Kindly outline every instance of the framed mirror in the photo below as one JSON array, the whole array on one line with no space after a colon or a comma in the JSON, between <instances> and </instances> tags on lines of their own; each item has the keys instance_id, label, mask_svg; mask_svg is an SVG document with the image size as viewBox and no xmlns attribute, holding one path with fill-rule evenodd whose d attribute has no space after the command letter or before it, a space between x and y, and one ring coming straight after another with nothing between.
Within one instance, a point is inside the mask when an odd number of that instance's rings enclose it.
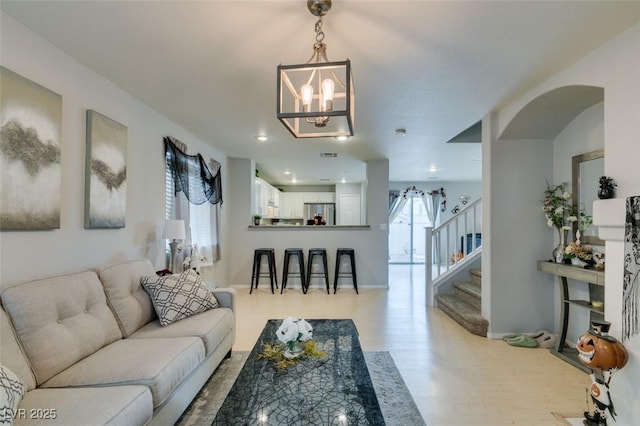
<instances>
[{"instance_id":1,"label":"framed mirror","mask_svg":"<svg viewBox=\"0 0 640 426\"><path fill-rule=\"evenodd\" d=\"M578 155L572 157L572 191L573 203L577 208L585 210L586 214L593 216L593 202L598 199L597 194L600 176L604 175L604 149L599 149L594 151ZM585 231L581 231L581 235L580 239L582 243L596 245L604 245L604 240L598 239L598 231L597 227L592 225ZM578 227L578 222L574 222L573 229L574 237Z\"/></svg>"}]
</instances>

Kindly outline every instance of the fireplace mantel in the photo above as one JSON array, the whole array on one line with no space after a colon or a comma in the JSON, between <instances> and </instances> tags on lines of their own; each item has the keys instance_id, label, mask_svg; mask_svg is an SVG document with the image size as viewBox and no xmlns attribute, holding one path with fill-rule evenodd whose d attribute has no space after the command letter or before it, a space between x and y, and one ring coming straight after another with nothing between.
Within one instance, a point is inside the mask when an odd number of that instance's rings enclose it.
<instances>
[{"instance_id":1,"label":"fireplace mantel","mask_svg":"<svg viewBox=\"0 0 640 426\"><path fill-rule=\"evenodd\" d=\"M598 227L598 234L600 239L608 241L618 241L622 242L624 240L626 207L626 199L622 198L617 198L613 199L597 200L593 203L593 224Z\"/></svg>"}]
</instances>

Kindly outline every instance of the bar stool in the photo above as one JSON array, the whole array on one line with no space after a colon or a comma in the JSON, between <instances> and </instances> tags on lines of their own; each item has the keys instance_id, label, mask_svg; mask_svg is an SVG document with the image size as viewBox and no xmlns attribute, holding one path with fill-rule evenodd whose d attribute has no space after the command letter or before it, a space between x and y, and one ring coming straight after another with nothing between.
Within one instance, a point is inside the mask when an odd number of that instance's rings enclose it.
<instances>
[{"instance_id":1,"label":"bar stool","mask_svg":"<svg viewBox=\"0 0 640 426\"><path fill-rule=\"evenodd\" d=\"M254 287L254 279L255 281L255 287L257 290L260 276L269 276L272 294L274 293L274 282L276 289L278 287L277 283L275 253L273 248L260 248L254 250L254 256L252 277L250 293L251 294ZM267 256L268 272L261 272L262 256Z\"/></svg>"},{"instance_id":2,"label":"bar stool","mask_svg":"<svg viewBox=\"0 0 640 426\"><path fill-rule=\"evenodd\" d=\"M309 249L308 256L307 270L306 281L306 290L308 291L312 277L324 277L326 285L327 294L330 294L329 286L329 282L327 260L327 256L326 249L317 248ZM313 260L314 256L320 256L322 261L322 272L312 272Z\"/></svg>"},{"instance_id":3,"label":"bar stool","mask_svg":"<svg viewBox=\"0 0 640 426\"><path fill-rule=\"evenodd\" d=\"M352 278L354 289L358 295L356 267L355 264L355 254L354 249L348 248L338 248L336 254L335 272L334 279L334 294L336 293L338 285L338 281L339 277L346 277L348 276ZM340 272L341 256L349 256L351 265L351 272Z\"/></svg>"},{"instance_id":4,"label":"bar stool","mask_svg":"<svg viewBox=\"0 0 640 426\"><path fill-rule=\"evenodd\" d=\"M302 290L306 295L306 285L304 269L304 261L303 250L300 248L289 248L285 249L284 256L284 263L282 281L281 294L282 294L287 284L288 277L299 277L301 281ZM298 261L299 269L299 273L289 273L289 265L291 256L296 256Z\"/></svg>"}]
</instances>

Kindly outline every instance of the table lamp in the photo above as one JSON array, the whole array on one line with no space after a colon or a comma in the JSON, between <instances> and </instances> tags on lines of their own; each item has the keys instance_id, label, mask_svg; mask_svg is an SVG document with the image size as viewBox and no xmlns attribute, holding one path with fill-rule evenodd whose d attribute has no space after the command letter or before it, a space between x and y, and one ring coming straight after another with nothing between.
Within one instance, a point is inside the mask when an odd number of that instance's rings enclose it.
<instances>
[{"instance_id":1,"label":"table lamp","mask_svg":"<svg viewBox=\"0 0 640 426\"><path fill-rule=\"evenodd\" d=\"M178 244L178 240L184 240L186 237L185 229L185 225L183 220L166 220L165 223L162 238L171 240L169 244L170 248L171 255L170 262L170 269L172 273L176 272L174 268L175 266L175 257L177 249Z\"/></svg>"}]
</instances>

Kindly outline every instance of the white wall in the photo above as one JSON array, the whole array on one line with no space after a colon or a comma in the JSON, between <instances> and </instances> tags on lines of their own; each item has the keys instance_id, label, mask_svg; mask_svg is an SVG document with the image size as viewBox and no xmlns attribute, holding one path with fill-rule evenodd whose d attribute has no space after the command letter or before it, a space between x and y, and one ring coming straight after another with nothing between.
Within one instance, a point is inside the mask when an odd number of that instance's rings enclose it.
<instances>
[{"instance_id":1,"label":"white wall","mask_svg":"<svg viewBox=\"0 0 640 426\"><path fill-rule=\"evenodd\" d=\"M553 89L575 84L601 87L605 89L604 120L605 174L614 177L618 184L617 197L622 198L640 194L640 175L638 171L640 148L638 141L638 125L640 118L640 24L636 24L603 46L524 95L486 120L494 122L496 129L491 136L491 140L483 150L483 159L488 150L497 157L491 159L492 169L499 167L499 160L520 161L521 165L529 165L543 168L544 173L526 174L530 178L554 177L555 169L559 173L567 159L558 141L558 150L551 153L542 152L531 161L495 152L493 148L495 136L501 133L518 111L535 98ZM640 335L624 343L630 356L627 366L613 376L611 391L618 414L617 423L623 425L640 424L640 407L636 404L640 397ZM508 287L507 277L497 273L513 255L516 246L501 244L494 240L490 252L483 250L483 257L489 255L488 259L483 258L483 280L487 272L484 267L486 261L491 265L490 276L486 278L491 287L492 298L490 304L492 327L506 328L512 313L512 307L498 304L494 293ZM621 324L623 248L621 242L606 242L607 267L605 274L606 319L612 323L612 334L619 338ZM496 237L502 224L493 218L503 209L508 208L508 203L525 203L534 208L531 198L537 193L540 201L540 191L532 191L531 185L524 183L527 190L514 194L515 199L499 198L496 190L507 185L494 182L495 178L515 180L520 173L519 169L503 176L484 175L483 192L492 196L490 210L484 212L491 214L491 236ZM552 247L552 235L541 226L522 234L528 248L524 254L527 259L522 267L526 269L540 256L545 256ZM539 275L536 280L532 274L526 286L554 285ZM527 213L521 218L523 223L540 220L539 202L536 212ZM589 150L581 145L580 151ZM518 185L521 181L514 181L512 185ZM483 166L483 172L490 172ZM544 241L539 240L544 233ZM584 391L576 388L577 393Z\"/></svg>"},{"instance_id":2,"label":"white wall","mask_svg":"<svg viewBox=\"0 0 640 426\"><path fill-rule=\"evenodd\" d=\"M537 271L536 260L550 258L553 238L552 230L548 228L542 214L541 203L546 186L545 180L552 176L553 164L553 146L551 141L505 140L492 139L487 145L492 166L485 177L485 185L490 186L491 199L484 197L483 230L491 236L483 241L483 307L483 315L490 321L489 335L497 335L554 328L554 292L553 281ZM487 261L490 265L488 272L486 266Z\"/></svg>"},{"instance_id":3,"label":"white wall","mask_svg":"<svg viewBox=\"0 0 640 426\"><path fill-rule=\"evenodd\" d=\"M62 145L61 225L59 230L23 232L0 232L0 267L2 284L97 266L106 263L148 257L158 269L164 268L164 241L161 237L165 214L164 150L162 140L164 136L171 135L185 142L193 151L215 159L222 164L223 182L226 186L226 156L159 114L106 79L92 71L3 13L1 17L1 63L5 67L61 95L63 104ZM128 127L126 227L122 229L84 230L85 118L87 109L93 109ZM219 261L214 268L205 272L211 279L225 281L224 270ZM222 219L224 229L227 208L223 204ZM225 186L223 196L229 192ZM223 248L223 259L227 256Z\"/></svg>"},{"instance_id":4,"label":"white wall","mask_svg":"<svg viewBox=\"0 0 640 426\"><path fill-rule=\"evenodd\" d=\"M304 248L305 254L309 248L326 248L329 262L330 282L333 287L333 271L335 259L335 249L339 247L349 247L355 250L359 287L388 287L388 254L386 224L387 214L388 160L375 160L367 162L367 195L366 199L367 219L371 229L353 230L322 228L314 227L310 229L304 226L299 229L257 228L249 228L250 210L250 200L247 194L250 194L252 179L252 161L245 159L230 158L228 162L229 168L229 178L233 183L233 191L227 198L230 207L235 213L229 220L229 233L232 237L229 242L229 284L248 287L250 283L254 249L265 247L275 248L278 277L278 282L282 279L283 253L286 248ZM261 286L267 285L267 280L262 279ZM386 229L379 229L382 223Z\"/></svg>"}]
</instances>

